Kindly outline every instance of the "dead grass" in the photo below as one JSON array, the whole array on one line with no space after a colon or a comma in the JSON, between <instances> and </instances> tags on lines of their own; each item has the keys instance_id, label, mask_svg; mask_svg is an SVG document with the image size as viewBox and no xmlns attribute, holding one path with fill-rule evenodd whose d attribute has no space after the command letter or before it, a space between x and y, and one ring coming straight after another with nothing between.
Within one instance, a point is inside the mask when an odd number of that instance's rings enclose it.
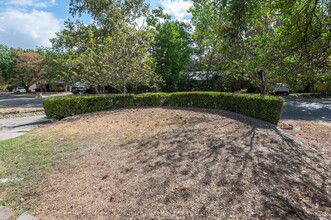
<instances>
[{"instance_id":1,"label":"dead grass","mask_svg":"<svg viewBox=\"0 0 331 220\"><path fill-rule=\"evenodd\" d=\"M299 120L284 120L279 123L281 124L283 123L292 125L294 129L286 130L285 129L286 133L287 133L297 138L297 139L305 144L305 146L310 147L329 158L331 158L331 124L323 124L316 122L307 121Z\"/></svg>"},{"instance_id":2,"label":"dead grass","mask_svg":"<svg viewBox=\"0 0 331 220\"><path fill-rule=\"evenodd\" d=\"M58 134L57 139L72 139L72 148L76 150L69 160L60 160L42 182L37 190L38 194L34 199L38 204L34 213L37 219L320 219L331 219L331 174L330 157L316 150L284 137L279 131L266 123L239 115L216 110L190 109L171 109L149 108L124 110L88 115L60 122L41 128L38 132Z\"/></svg>"}]
</instances>

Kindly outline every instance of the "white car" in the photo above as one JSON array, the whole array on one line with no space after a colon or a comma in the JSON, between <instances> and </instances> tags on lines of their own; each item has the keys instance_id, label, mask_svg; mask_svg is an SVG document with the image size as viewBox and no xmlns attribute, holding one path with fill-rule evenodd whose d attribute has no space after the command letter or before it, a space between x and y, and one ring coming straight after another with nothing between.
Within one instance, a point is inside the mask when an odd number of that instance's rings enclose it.
<instances>
[{"instance_id":1,"label":"white car","mask_svg":"<svg viewBox=\"0 0 331 220\"><path fill-rule=\"evenodd\" d=\"M27 92L25 88L21 87L16 87L12 89L12 92L15 93L26 93Z\"/></svg>"},{"instance_id":2,"label":"white car","mask_svg":"<svg viewBox=\"0 0 331 220\"><path fill-rule=\"evenodd\" d=\"M274 93L277 94L284 94L288 95L290 93L290 89L289 86L284 83L276 83L274 90Z\"/></svg>"}]
</instances>

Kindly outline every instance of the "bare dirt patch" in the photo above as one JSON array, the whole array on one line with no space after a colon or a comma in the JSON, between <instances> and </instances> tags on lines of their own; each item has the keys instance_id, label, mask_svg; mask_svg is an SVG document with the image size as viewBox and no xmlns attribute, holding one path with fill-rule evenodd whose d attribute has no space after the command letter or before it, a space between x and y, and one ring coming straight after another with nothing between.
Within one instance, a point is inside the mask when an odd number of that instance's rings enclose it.
<instances>
[{"instance_id":1,"label":"bare dirt patch","mask_svg":"<svg viewBox=\"0 0 331 220\"><path fill-rule=\"evenodd\" d=\"M298 120L283 120L278 124L281 125L283 124L290 125L294 128L290 129L285 129L285 132L295 137L299 141L305 144L305 146L312 148L329 158L331 158L331 124L322 124L317 122Z\"/></svg>"},{"instance_id":2,"label":"bare dirt patch","mask_svg":"<svg viewBox=\"0 0 331 220\"><path fill-rule=\"evenodd\" d=\"M239 115L216 110L148 108L146 109L131 109L88 115L58 122L52 125L41 128L39 132L62 132L64 139L75 137L73 147L77 149L70 159L58 163L42 183L38 191L39 195L36 199L39 204L34 214L39 219L310 219L331 219L331 177L330 158L311 148L283 136L278 130L266 123Z\"/></svg>"}]
</instances>

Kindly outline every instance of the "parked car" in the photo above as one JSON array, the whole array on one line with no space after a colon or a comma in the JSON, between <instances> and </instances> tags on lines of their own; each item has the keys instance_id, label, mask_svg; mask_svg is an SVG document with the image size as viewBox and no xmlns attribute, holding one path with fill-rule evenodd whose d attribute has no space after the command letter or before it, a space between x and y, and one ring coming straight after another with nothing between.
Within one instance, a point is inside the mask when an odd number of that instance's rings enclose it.
<instances>
[{"instance_id":1,"label":"parked car","mask_svg":"<svg viewBox=\"0 0 331 220\"><path fill-rule=\"evenodd\" d=\"M84 88L86 87L80 86L75 86L71 88L71 92L74 94L84 94L86 89Z\"/></svg>"},{"instance_id":2,"label":"parked car","mask_svg":"<svg viewBox=\"0 0 331 220\"><path fill-rule=\"evenodd\" d=\"M284 83L276 83L274 90L274 94L279 95L279 94L283 94L288 95L290 93L290 89L289 86Z\"/></svg>"},{"instance_id":3,"label":"parked car","mask_svg":"<svg viewBox=\"0 0 331 220\"><path fill-rule=\"evenodd\" d=\"M74 94L91 94L93 93L92 89L87 89L83 86L75 86L71 88L71 92Z\"/></svg>"},{"instance_id":4,"label":"parked car","mask_svg":"<svg viewBox=\"0 0 331 220\"><path fill-rule=\"evenodd\" d=\"M14 87L12 90L13 93L26 93L27 92L25 88L21 87Z\"/></svg>"}]
</instances>

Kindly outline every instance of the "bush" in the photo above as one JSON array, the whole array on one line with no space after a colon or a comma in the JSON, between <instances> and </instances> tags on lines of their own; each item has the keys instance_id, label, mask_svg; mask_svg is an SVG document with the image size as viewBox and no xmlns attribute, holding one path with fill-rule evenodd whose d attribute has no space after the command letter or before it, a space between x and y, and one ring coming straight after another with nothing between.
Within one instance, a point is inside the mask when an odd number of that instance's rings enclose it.
<instances>
[{"instance_id":1,"label":"bush","mask_svg":"<svg viewBox=\"0 0 331 220\"><path fill-rule=\"evenodd\" d=\"M274 124L277 124L279 120L283 104L283 99L279 97L243 94L224 93L214 92L180 92L176 93L148 93L137 95L105 95L83 96L74 96L54 98L49 98L44 100L44 106L46 115L50 118L61 119L70 116L84 113L123 108L139 106L168 106L191 107L195 107L221 109L238 113L270 122Z\"/></svg>"}]
</instances>

